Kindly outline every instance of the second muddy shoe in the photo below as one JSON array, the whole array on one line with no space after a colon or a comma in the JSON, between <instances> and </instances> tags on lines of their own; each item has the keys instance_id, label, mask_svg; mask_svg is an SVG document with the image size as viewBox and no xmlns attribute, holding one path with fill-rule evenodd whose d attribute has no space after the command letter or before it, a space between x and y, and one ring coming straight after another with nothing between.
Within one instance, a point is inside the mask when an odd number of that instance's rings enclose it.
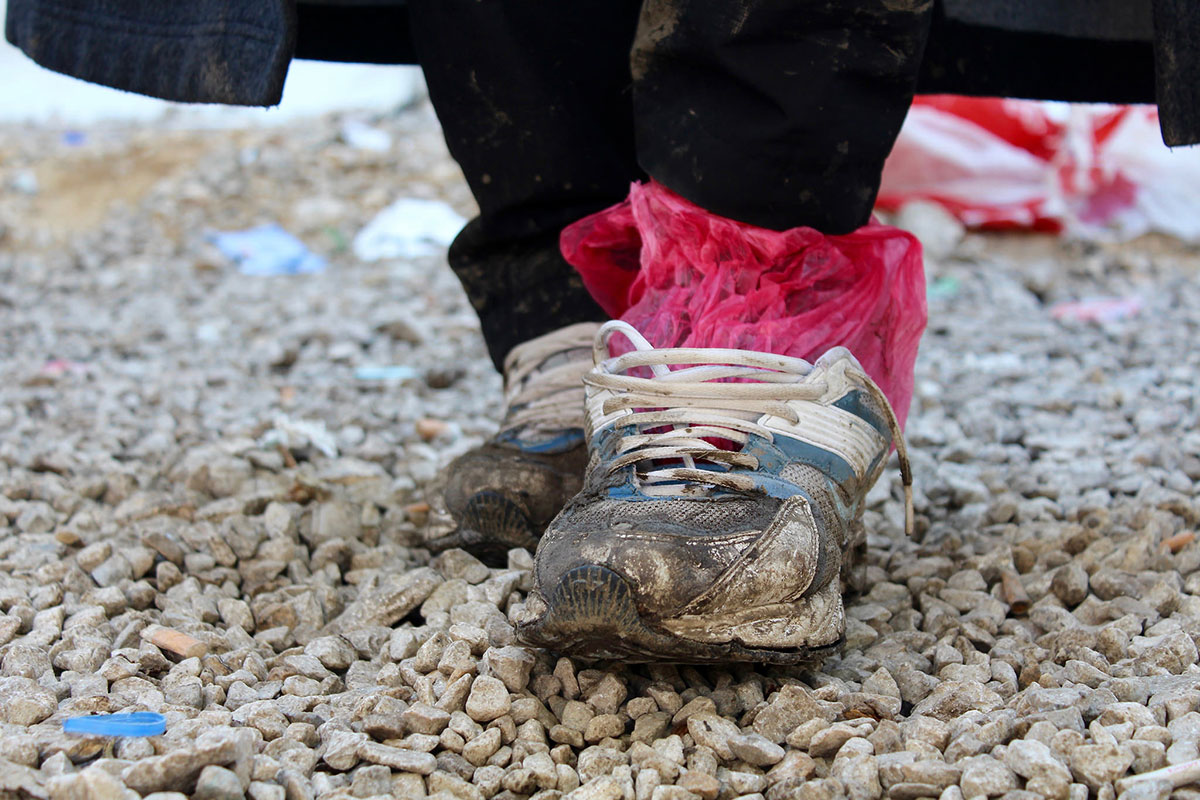
<instances>
[{"instance_id":1,"label":"second muddy shoe","mask_svg":"<svg viewBox=\"0 0 1200 800\"><path fill-rule=\"evenodd\" d=\"M683 348L655 349L627 323L609 322L597 337L595 369L586 376L590 460L584 488L546 529L535 558L535 584L517 628L525 643L584 658L636 661L795 663L820 657L841 643L845 628L842 579L848 556L863 537L860 517L867 492L881 474L893 443L898 446L911 528L911 478L899 426L886 398L847 350L835 347L811 365L801 359L744 350ZM635 349L610 358L608 338L621 333Z\"/></svg>"},{"instance_id":2,"label":"second muddy shoe","mask_svg":"<svg viewBox=\"0 0 1200 800\"><path fill-rule=\"evenodd\" d=\"M459 457L448 467L444 494L446 506L458 526L454 532L427 543L435 551L461 546L491 565L504 565L507 551L515 547L534 549L545 526L581 487L587 457L583 431L583 375L591 369L593 340L600 323L581 323L554 331L515 347L505 361L505 389L506 411L499 433L483 445Z\"/></svg>"}]
</instances>

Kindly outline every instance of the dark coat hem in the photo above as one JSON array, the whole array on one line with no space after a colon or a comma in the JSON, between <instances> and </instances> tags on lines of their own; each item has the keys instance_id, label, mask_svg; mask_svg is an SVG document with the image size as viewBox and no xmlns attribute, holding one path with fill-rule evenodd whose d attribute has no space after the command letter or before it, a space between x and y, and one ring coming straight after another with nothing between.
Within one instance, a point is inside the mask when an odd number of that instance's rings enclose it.
<instances>
[{"instance_id":1,"label":"dark coat hem","mask_svg":"<svg viewBox=\"0 0 1200 800\"><path fill-rule=\"evenodd\" d=\"M173 101L265 106L278 104L295 46L297 24L294 5L286 0L259 0L249 4L226 0L191 5L138 0L94 4L83 0L9 0L5 37L43 67L95 83Z\"/></svg>"},{"instance_id":2,"label":"dark coat hem","mask_svg":"<svg viewBox=\"0 0 1200 800\"><path fill-rule=\"evenodd\" d=\"M375 63L416 63L405 0L239 0L196 0L190 3L164 3L159 0L8 0L6 37L41 66L88 81L174 101L263 106L278 104L292 57ZM949 17L939 0L917 89L923 93L953 93L1101 102L1158 102L1164 141L1171 146L1200 143L1200 5L1190 0L1153 0L1154 42L1048 34L1055 3L1035 4L1042 16L1039 30L981 25ZM1019 10L1012 0L986 0L999 7L1008 3Z\"/></svg>"}]
</instances>

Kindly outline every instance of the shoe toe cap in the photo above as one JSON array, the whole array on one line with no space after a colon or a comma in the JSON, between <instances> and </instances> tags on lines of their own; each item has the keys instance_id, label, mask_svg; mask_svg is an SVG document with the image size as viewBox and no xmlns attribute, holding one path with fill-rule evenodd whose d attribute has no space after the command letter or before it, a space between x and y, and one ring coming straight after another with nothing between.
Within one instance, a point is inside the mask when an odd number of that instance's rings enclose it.
<instances>
[{"instance_id":1,"label":"shoe toe cap","mask_svg":"<svg viewBox=\"0 0 1200 800\"><path fill-rule=\"evenodd\" d=\"M550 527L539 546L536 579L539 591L548 595L562 575L583 566L596 564L623 576L634 588L639 612L648 619L664 619L683 612L693 613L720 610L731 605L776 602L805 593L814 581L830 571L824 563L837 554L823 547L823 539L805 501L799 498L782 502L763 497L706 508L698 501L645 501L645 507L638 510L641 521L630 521L629 504L609 501L608 513L577 514L570 505ZM696 503L680 514L680 502ZM662 506L656 515L653 507Z\"/></svg>"}]
</instances>

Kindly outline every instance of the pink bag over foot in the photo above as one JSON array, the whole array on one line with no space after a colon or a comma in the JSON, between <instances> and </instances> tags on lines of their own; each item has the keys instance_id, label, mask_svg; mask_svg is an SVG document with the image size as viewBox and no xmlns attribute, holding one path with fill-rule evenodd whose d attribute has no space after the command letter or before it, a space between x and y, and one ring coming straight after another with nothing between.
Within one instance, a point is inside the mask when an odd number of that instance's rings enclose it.
<instances>
[{"instance_id":1,"label":"pink bag over foot","mask_svg":"<svg viewBox=\"0 0 1200 800\"><path fill-rule=\"evenodd\" d=\"M657 347L724 347L771 352L813 360L834 345L846 346L887 395L902 423L906 417L913 390L913 371L919 340L926 323L925 285L920 245L912 234L873 222L847 235L827 236L809 227L777 232L711 214L655 182L632 185L628 200L566 227L560 240L564 257L578 270L587 289L608 314L633 324Z\"/></svg>"}]
</instances>

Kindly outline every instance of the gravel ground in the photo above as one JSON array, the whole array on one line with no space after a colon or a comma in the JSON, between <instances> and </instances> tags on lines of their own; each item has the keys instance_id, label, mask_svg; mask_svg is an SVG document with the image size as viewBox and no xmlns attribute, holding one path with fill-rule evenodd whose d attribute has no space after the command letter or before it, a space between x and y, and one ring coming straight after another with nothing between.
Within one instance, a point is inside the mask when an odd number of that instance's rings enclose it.
<instances>
[{"instance_id":1,"label":"gravel ground","mask_svg":"<svg viewBox=\"0 0 1200 800\"><path fill-rule=\"evenodd\" d=\"M832 798L1025 798L1200 797L1200 790L1121 778L1200 757L1200 542L1195 541L1200 454L1195 397L1200 319L1196 251L1162 239L1101 248L1036 237L967 237L928 266L934 289L909 434L917 481L918 539L902 539L898 476L886 477L870 498L869 593L850 602L847 648L816 670L588 665L515 646L511 624L530 585L530 553L513 550L507 569L489 569L458 550L432 559L420 543L446 523L437 506L437 470L495 429L499 388L464 297L440 257L361 264L346 247L356 230L398 195L444 199L467 215L472 203L426 107L378 122L395 140L388 154L343 144L336 118L283 130L224 132L96 128L80 139L52 129L0 128L0 796L59 800L397 798L640 800ZM205 232L279 221L330 261L322 275L244 277L205 242ZM164 713L165 736L111 740L64 735L64 718L134 709ZM1051 304L1096 295L1141 296L1142 311L1105 324L1054 319ZM412 366L414 378L388 382L357 380L358 367Z\"/></svg>"}]
</instances>

